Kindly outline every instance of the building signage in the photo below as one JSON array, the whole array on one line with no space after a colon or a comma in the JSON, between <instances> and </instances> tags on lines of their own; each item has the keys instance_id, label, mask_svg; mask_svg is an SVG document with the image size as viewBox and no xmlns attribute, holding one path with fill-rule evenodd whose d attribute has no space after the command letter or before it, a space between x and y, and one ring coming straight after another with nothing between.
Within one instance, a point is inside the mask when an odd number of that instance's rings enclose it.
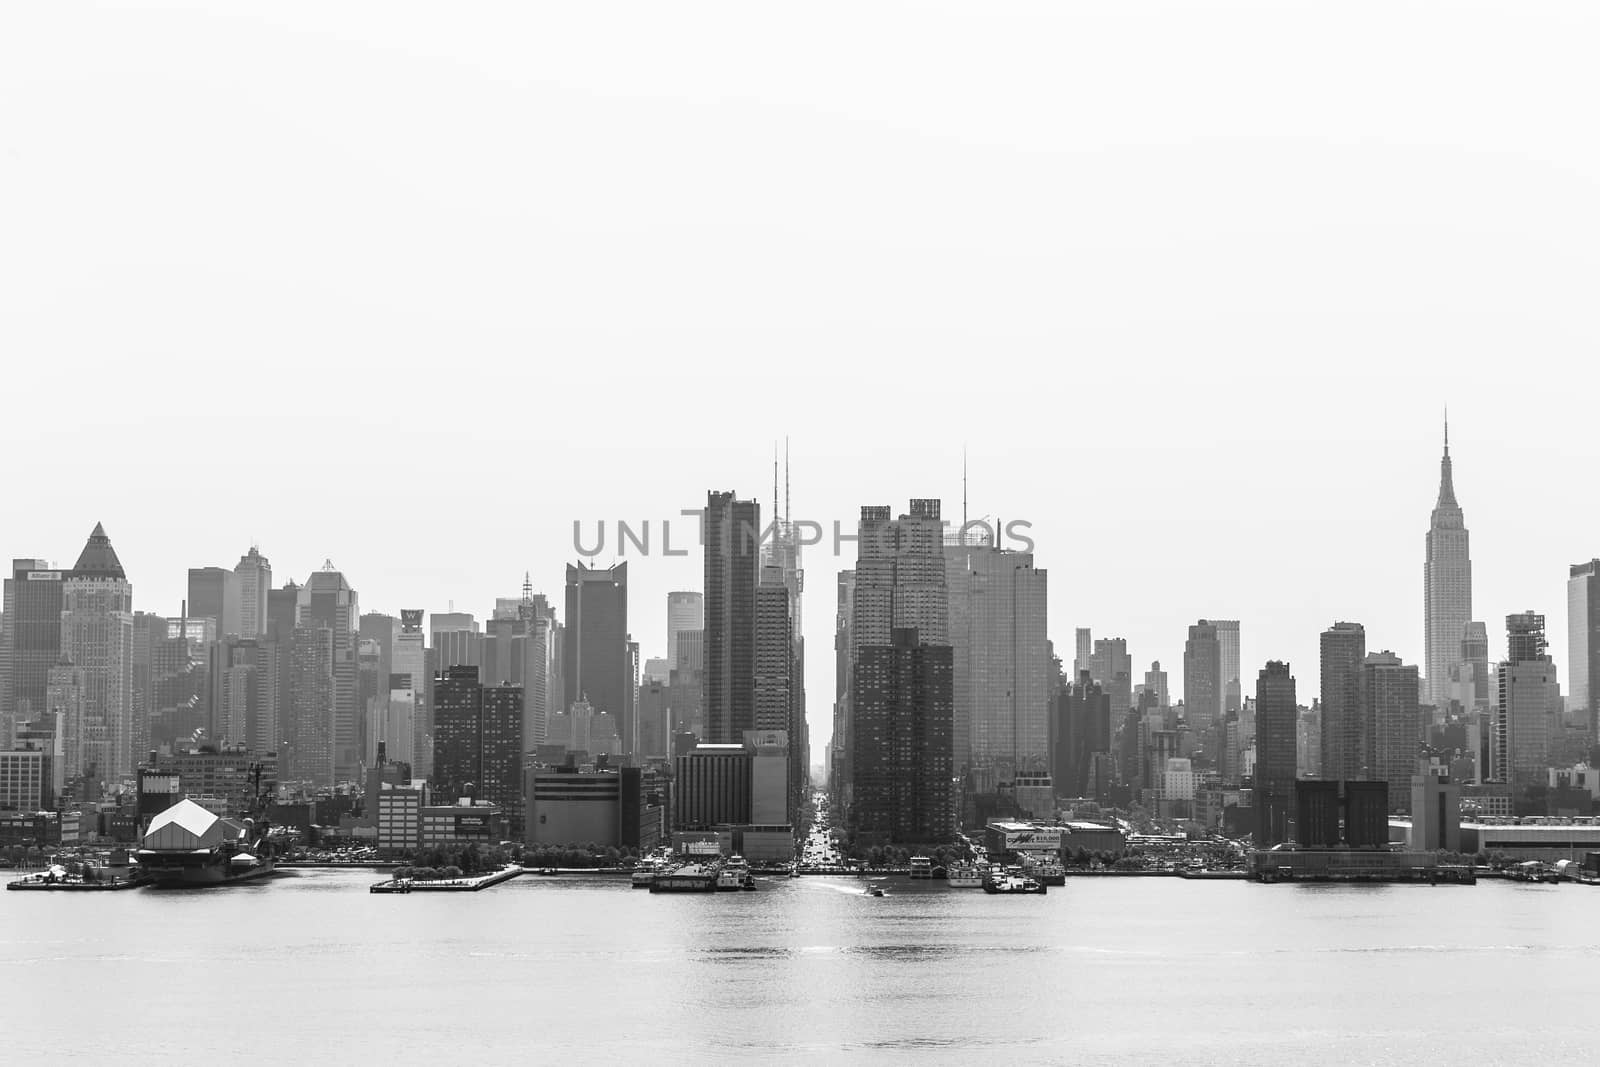
<instances>
[{"instance_id":1,"label":"building signage","mask_svg":"<svg viewBox=\"0 0 1600 1067\"><path fill-rule=\"evenodd\" d=\"M180 790L180 779L178 775L172 774L164 775L149 774L141 776L141 791L147 794L177 794Z\"/></svg>"},{"instance_id":2,"label":"building signage","mask_svg":"<svg viewBox=\"0 0 1600 1067\"><path fill-rule=\"evenodd\" d=\"M26 573L26 580L61 581L61 571L30 571Z\"/></svg>"},{"instance_id":3,"label":"building signage","mask_svg":"<svg viewBox=\"0 0 1600 1067\"><path fill-rule=\"evenodd\" d=\"M455 827L457 835L466 834L483 834L488 832L488 817L484 815L456 815L455 820Z\"/></svg>"},{"instance_id":4,"label":"building signage","mask_svg":"<svg viewBox=\"0 0 1600 1067\"><path fill-rule=\"evenodd\" d=\"M1062 841L1062 829L1053 827L1006 831L1006 848L1010 851L1059 851Z\"/></svg>"}]
</instances>

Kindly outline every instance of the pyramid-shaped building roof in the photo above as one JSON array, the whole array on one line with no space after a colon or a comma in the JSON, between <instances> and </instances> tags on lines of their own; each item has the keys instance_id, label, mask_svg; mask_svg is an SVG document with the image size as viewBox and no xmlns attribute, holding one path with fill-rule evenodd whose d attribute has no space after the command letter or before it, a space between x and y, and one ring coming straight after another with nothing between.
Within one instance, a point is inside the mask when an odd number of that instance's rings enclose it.
<instances>
[{"instance_id":1,"label":"pyramid-shaped building roof","mask_svg":"<svg viewBox=\"0 0 1600 1067\"><path fill-rule=\"evenodd\" d=\"M73 571L78 576L108 577L118 579L125 579L126 575L101 523L97 523L78 559Z\"/></svg>"}]
</instances>

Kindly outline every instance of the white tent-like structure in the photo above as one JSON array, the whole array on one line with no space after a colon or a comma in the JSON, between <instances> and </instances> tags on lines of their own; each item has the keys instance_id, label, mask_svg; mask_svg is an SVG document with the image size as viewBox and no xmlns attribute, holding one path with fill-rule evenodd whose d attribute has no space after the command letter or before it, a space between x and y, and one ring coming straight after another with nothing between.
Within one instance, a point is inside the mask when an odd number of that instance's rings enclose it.
<instances>
[{"instance_id":1,"label":"white tent-like structure","mask_svg":"<svg viewBox=\"0 0 1600 1067\"><path fill-rule=\"evenodd\" d=\"M226 842L240 840L245 834L244 828L238 824L218 816L187 797L158 814L152 820L140 846L147 850L188 852L214 849Z\"/></svg>"}]
</instances>

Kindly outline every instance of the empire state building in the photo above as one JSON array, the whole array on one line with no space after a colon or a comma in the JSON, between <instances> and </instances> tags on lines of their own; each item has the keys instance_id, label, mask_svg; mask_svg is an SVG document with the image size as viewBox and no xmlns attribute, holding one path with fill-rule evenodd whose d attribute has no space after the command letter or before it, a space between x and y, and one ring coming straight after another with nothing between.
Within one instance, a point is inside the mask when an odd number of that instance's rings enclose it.
<instances>
[{"instance_id":1,"label":"empire state building","mask_svg":"<svg viewBox=\"0 0 1600 1067\"><path fill-rule=\"evenodd\" d=\"M1464 630L1471 618L1471 564L1469 552L1469 534L1454 493L1451 461L1448 449L1448 424L1446 420L1439 492L1427 535L1424 581L1425 665L1425 701L1440 706L1449 699L1451 669L1460 661Z\"/></svg>"}]
</instances>

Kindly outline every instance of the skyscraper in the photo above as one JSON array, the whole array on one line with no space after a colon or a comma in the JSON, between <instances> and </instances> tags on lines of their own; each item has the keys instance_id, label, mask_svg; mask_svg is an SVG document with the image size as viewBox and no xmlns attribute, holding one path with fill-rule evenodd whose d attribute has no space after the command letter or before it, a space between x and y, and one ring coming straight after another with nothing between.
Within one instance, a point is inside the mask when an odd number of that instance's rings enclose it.
<instances>
[{"instance_id":1,"label":"skyscraper","mask_svg":"<svg viewBox=\"0 0 1600 1067\"><path fill-rule=\"evenodd\" d=\"M1156 707L1165 708L1170 706L1167 672L1161 669L1160 661L1153 661L1150 670L1145 673L1144 678L1145 691L1154 697Z\"/></svg>"},{"instance_id":2,"label":"skyscraper","mask_svg":"<svg viewBox=\"0 0 1600 1067\"><path fill-rule=\"evenodd\" d=\"M281 722L282 738L281 780L301 782L314 789L332 787L336 781L335 738L336 733L337 677L336 635L334 629L309 612L292 628L287 657L288 672L287 699L283 700ZM352 713L355 691L352 684Z\"/></svg>"},{"instance_id":3,"label":"skyscraper","mask_svg":"<svg viewBox=\"0 0 1600 1067\"><path fill-rule=\"evenodd\" d=\"M135 733L132 711L132 642L133 620L131 586L102 526L97 524L72 570L62 584L62 609L59 618L61 658L83 672L84 721L89 738L83 746L86 764L95 766L105 782L114 783L132 774L136 761L132 746Z\"/></svg>"},{"instance_id":4,"label":"skyscraper","mask_svg":"<svg viewBox=\"0 0 1600 1067\"><path fill-rule=\"evenodd\" d=\"M190 568L188 572L186 617L192 619L209 618L215 622L215 635L219 639L230 634L237 635L241 634L241 618L238 574L221 567L209 566L198 568Z\"/></svg>"},{"instance_id":5,"label":"skyscraper","mask_svg":"<svg viewBox=\"0 0 1600 1067\"><path fill-rule=\"evenodd\" d=\"M705 614L704 595L695 591L675 591L668 593L667 614L667 641L666 656L668 673L677 666L677 636L680 632L704 629Z\"/></svg>"},{"instance_id":6,"label":"skyscraper","mask_svg":"<svg viewBox=\"0 0 1600 1067\"><path fill-rule=\"evenodd\" d=\"M1132 661L1124 638L1095 639L1090 660L1090 672L1095 681L1099 683L1110 699L1113 719L1119 722L1133 704L1132 695Z\"/></svg>"},{"instance_id":7,"label":"skyscraper","mask_svg":"<svg viewBox=\"0 0 1600 1067\"><path fill-rule=\"evenodd\" d=\"M1073 679L1077 679L1083 671L1092 670L1090 661L1092 654L1092 640L1090 628L1076 628L1075 633L1075 657L1073 663Z\"/></svg>"},{"instance_id":8,"label":"skyscraper","mask_svg":"<svg viewBox=\"0 0 1600 1067\"><path fill-rule=\"evenodd\" d=\"M11 576L4 581L4 649L0 649L6 674L0 684L0 744L9 749L15 737L15 725L38 717L45 713L49 673L60 661L62 632L61 621L65 572L50 567L44 559L13 559Z\"/></svg>"},{"instance_id":9,"label":"skyscraper","mask_svg":"<svg viewBox=\"0 0 1600 1067\"><path fill-rule=\"evenodd\" d=\"M358 650L360 613L357 593L330 561L311 575L306 584L299 589L296 608L296 626L305 628L324 627L330 632L333 681L332 730L333 772L336 781L362 781L364 768L361 741L363 717L359 699L359 673Z\"/></svg>"},{"instance_id":10,"label":"skyscraper","mask_svg":"<svg viewBox=\"0 0 1600 1067\"><path fill-rule=\"evenodd\" d=\"M1403 664L1399 657L1386 650L1366 655L1362 663L1361 698L1363 726L1371 735L1361 746L1369 755L1363 777L1369 780L1382 780L1388 782L1388 799L1394 811L1408 811L1411 780L1415 773L1422 739L1417 666Z\"/></svg>"},{"instance_id":11,"label":"skyscraper","mask_svg":"<svg viewBox=\"0 0 1600 1067\"><path fill-rule=\"evenodd\" d=\"M908 514L891 521L888 507L862 507L859 532L852 628L854 649L851 690L853 798L849 819L859 840L921 843L945 840L953 833L953 657L947 634L947 598L939 500L913 498Z\"/></svg>"},{"instance_id":12,"label":"skyscraper","mask_svg":"<svg viewBox=\"0 0 1600 1067\"><path fill-rule=\"evenodd\" d=\"M582 564L566 566L566 639L564 651L565 703L567 707L583 698L598 712L609 714L618 722L624 753L632 742L632 723L626 719L636 698L636 676L630 659L627 613L627 563L621 563L609 568L590 568Z\"/></svg>"},{"instance_id":13,"label":"skyscraper","mask_svg":"<svg viewBox=\"0 0 1600 1067\"><path fill-rule=\"evenodd\" d=\"M1295 786L1297 770L1297 709L1295 681L1286 662L1269 661L1258 675L1256 687L1256 753L1254 799L1257 822L1255 841L1257 848L1267 848L1290 840L1294 817Z\"/></svg>"},{"instance_id":14,"label":"skyscraper","mask_svg":"<svg viewBox=\"0 0 1600 1067\"><path fill-rule=\"evenodd\" d=\"M1189 628L1184 655L1184 692L1185 716L1191 730L1203 733L1221 724L1223 704L1221 646L1216 625L1202 618Z\"/></svg>"},{"instance_id":15,"label":"skyscraper","mask_svg":"<svg viewBox=\"0 0 1600 1067\"><path fill-rule=\"evenodd\" d=\"M1238 620L1211 620L1217 631L1220 662L1220 688L1222 699L1222 714L1241 711L1243 698L1240 659L1240 624Z\"/></svg>"},{"instance_id":16,"label":"skyscraper","mask_svg":"<svg viewBox=\"0 0 1600 1067\"><path fill-rule=\"evenodd\" d=\"M759 504L753 500L736 500L733 492L710 491L703 516L705 597L704 602L705 715L709 744L742 744L745 730L753 729L755 606L761 535Z\"/></svg>"},{"instance_id":17,"label":"skyscraper","mask_svg":"<svg viewBox=\"0 0 1600 1067\"><path fill-rule=\"evenodd\" d=\"M1051 770L1057 793L1068 797L1088 796L1090 787L1090 771L1095 753L1110 752L1114 719L1111 698L1087 669L1079 673L1077 682L1059 689L1054 697L1055 745Z\"/></svg>"},{"instance_id":18,"label":"skyscraper","mask_svg":"<svg viewBox=\"0 0 1600 1067\"><path fill-rule=\"evenodd\" d=\"M1569 705L1573 711L1585 714L1591 738L1600 738L1600 558L1572 566L1569 570L1568 595Z\"/></svg>"},{"instance_id":19,"label":"skyscraper","mask_svg":"<svg viewBox=\"0 0 1600 1067\"><path fill-rule=\"evenodd\" d=\"M400 631L395 637L390 674L406 678L405 689L411 694L413 735L409 748L412 755L413 773L419 777L427 777L432 769L432 739L429 721L425 635L423 629L424 610L420 609L400 609ZM392 747L388 752L389 758L397 760L402 759ZM391 703L397 685L391 680Z\"/></svg>"},{"instance_id":20,"label":"skyscraper","mask_svg":"<svg viewBox=\"0 0 1600 1067\"><path fill-rule=\"evenodd\" d=\"M523 695L521 687L512 685L482 686L476 666L452 666L434 679L436 740L432 783L441 796L451 800L467 795L469 785L475 797L500 806L509 815L518 816L507 825L520 827L522 807Z\"/></svg>"},{"instance_id":21,"label":"skyscraper","mask_svg":"<svg viewBox=\"0 0 1600 1067\"><path fill-rule=\"evenodd\" d=\"M272 586L272 574L270 561L260 553L257 547L253 546L241 558L234 569L237 580L240 637L258 638L266 634L268 597Z\"/></svg>"},{"instance_id":22,"label":"skyscraper","mask_svg":"<svg viewBox=\"0 0 1600 1067\"><path fill-rule=\"evenodd\" d=\"M1543 616L1531 611L1507 616L1508 656L1498 669L1498 700L1490 736L1491 777L1521 790L1544 783L1552 737L1553 720L1559 722L1559 691L1554 664L1547 653Z\"/></svg>"},{"instance_id":23,"label":"skyscraper","mask_svg":"<svg viewBox=\"0 0 1600 1067\"><path fill-rule=\"evenodd\" d=\"M993 793L1019 776L1040 777L1050 774L1050 705L1047 627L1047 571L1035 568L1032 554L975 545L946 544L950 629L954 668L954 760L957 774L965 774L973 793Z\"/></svg>"},{"instance_id":24,"label":"skyscraper","mask_svg":"<svg viewBox=\"0 0 1600 1067\"><path fill-rule=\"evenodd\" d=\"M1424 584L1425 663L1425 702L1441 707L1448 700L1451 669L1458 659L1465 628L1472 618L1470 542L1462 510L1455 498L1451 460L1448 449L1448 425L1446 421L1439 491L1426 538Z\"/></svg>"},{"instance_id":25,"label":"skyscraper","mask_svg":"<svg viewBox=\"0 0 1600 1067\"><path fill-rule=\"evenodd\" d=\"M1369 748L1370 736L1362 703L1362 666L1366 656L1365 631L1361 623L1337 622L1321 634L1320 649L1321 684L1321 766L1323 778L1333 780L1353 780L1366 778L1372 755Z\"/></svg>"}]
</instances>

